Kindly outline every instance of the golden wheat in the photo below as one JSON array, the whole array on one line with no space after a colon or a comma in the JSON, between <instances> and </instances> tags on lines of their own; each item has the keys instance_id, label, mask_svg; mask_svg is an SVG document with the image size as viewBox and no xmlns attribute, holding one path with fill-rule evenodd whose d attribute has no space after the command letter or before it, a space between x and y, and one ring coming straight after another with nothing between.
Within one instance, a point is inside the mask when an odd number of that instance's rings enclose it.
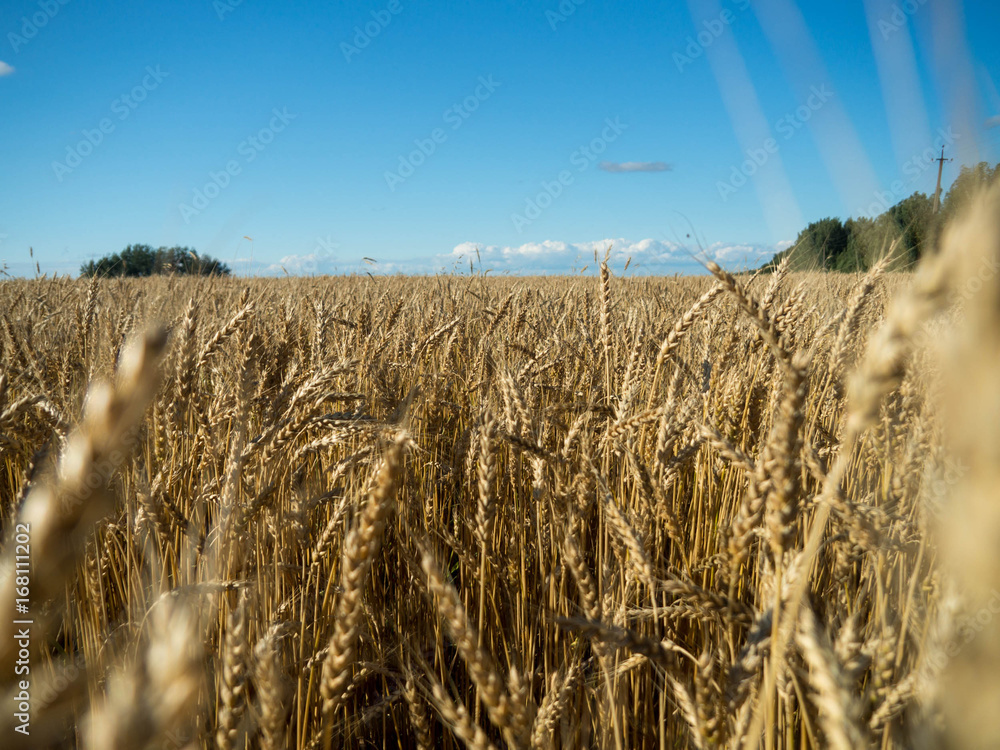
<instances>
[{"instance_id":1,"label":"golden wheat","mask_svg":"<svg viewBox=\"0 0 1000 750\"><path fill-rule=\"evenodd\" d=\"M0 281L0 687L9 708L28 679L30 736L13 710L0 713L4 746L114 748L527 747L991 747L1000 739L1000 590L996 371L1000 356L1000 194L993 192L909 275L878 266L865 276L794 273L783 263L769 276L737 276L709 263L711 275L682 279L622 278L606 255L596 278L495 279L480 275L427 278L16 280ZM31 638L18 640L16 604L25 605Z\"/></svg>"}]
</instances>

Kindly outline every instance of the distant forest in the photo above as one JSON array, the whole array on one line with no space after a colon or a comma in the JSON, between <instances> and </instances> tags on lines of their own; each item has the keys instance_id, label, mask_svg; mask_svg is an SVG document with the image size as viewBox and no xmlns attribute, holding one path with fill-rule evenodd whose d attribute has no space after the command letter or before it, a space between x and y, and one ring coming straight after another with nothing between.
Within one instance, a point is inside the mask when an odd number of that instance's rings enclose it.
<instances>
[{"instance_id":1,"label":"distant forest","mask_svg":"<svg viewBox=\"0 0 1000 750\"><path fill-rule=\"evenodd\" d=\"M90 261L82 266L80 270L82 276L119 277L141 277L164 274L189 275L228 275L232 272L227 265L209 256L201 256L194 250L188 247L154 248L148 245L134 244L126 247L123 251L106 256L96 261Z\"/></svg>"},{"instance_id":2,"label":"distant forest","mask_svg":"<svg viewBox=\"0 0 1000 750\"><path fill-rule=\"evenodd\" d=\"M892 260L889 267L897 269L909 268L923 253L935 248L942 227L963 208L977 188L1000 180L1000 164L994 166L982 161L974 167L964 167L942 200L939 212L933 214L933 197L917 192L874 217L851 218L846 221L836 218L827 218L811 223L800 233L793 246L775 256L764 268L772 270L787 256L792 270L813 270L822 269L847 272L866 271L891 250Z\"/></svg>"}]
</instances>

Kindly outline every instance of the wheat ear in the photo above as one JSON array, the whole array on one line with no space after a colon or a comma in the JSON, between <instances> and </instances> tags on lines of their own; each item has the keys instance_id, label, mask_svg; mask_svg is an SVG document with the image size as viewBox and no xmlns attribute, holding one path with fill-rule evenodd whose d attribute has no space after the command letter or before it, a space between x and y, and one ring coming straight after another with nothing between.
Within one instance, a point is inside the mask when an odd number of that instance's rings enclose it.
<instances>
[{"instance_id":1,"label":"wheat ear","mask_svg":"<svg viewBox=\"0 0 1000 750\"><path fill-rule=\"evenodd\" d=\"M156 390L160 379L159 363L166 344L166 333L161 328L147 334L124 351L115 385L93 385L89 392L82 424L69 437L58 463L54 479L30 489L17 524L30 531L33 570L31 596L36 606L61 594L67 579L75 570L95 523L114 509L114 496L109 487L112 476L140 442L134 431ZM13 548L10 544L0 578L0 603L14 613L16 593ZM0 665L11 670L15 651L12 619L0 619Z\"/></svg>"},{"instance_id":2,"label":"wheat ear","mask_svg":"<svg viewBox=\"0 0 1000 750\"><path fill-rule=\"evenodd\" d=\"M342 591L336 606L334 632L330 640L328 653L322 667L321 688L323 707L325 744L329 748L332 715L343 703L351 682L351 668L354 662L362 615L362 595L369 571L380 546L386 522L393 504L403 447L402 438L397 438L391 445L379 470L372 490L357 525L348 535L344 543L341 580Z\"/></svg>"}]
</instances>

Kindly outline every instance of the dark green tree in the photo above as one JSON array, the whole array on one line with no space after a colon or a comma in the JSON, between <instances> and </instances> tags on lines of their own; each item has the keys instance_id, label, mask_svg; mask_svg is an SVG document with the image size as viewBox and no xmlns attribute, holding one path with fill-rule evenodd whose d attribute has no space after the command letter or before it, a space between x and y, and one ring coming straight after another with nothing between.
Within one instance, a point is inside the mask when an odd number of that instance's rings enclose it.
<instances>
[{"instance_id":1,"label":"dark green tree","mask_svg":"<svg viewBox=\"0 0 1000 750\"><path fill-rule=\"evenodd\" d=\"M143 277L158 274L197 275L228 275L232 272L226 264L209 256L201 256L193 249L186 247L161 247L154 250L150 245L128 245L123 251L106 256L96 261L90 261L81 266L81 275L86 276Z\"/></svg>"},{"instance_id":2,"label":"dark green tree","mask_svg":"<svg viewBox=\"0 0 1000 750\"><path fill-rule=\"evenodd\" d=\"M839 218L826 218L810 224L800 233L793 246L775 256L767 266L774 269L787 255L792 270L821 270L834 268L837 260L847 249L850 234Z\"/></svg>"},{"instance_id":3,"label":"dark green tree","mask_svg":"<svg viewBox=\"0 0 1000 750\"><path fill-rule=\"evenodd\" d=\"M897 244L893 260L908 267L916 262L930 243L930 233L933 204L932 198L922 193L917 192L889 209L882 217L888 222Z\"/></svg>"},{"instance_id":4,"label":"dark green tree","mask_svg":"<svg viewBox=\"0 0 1000 750\"><path fill-rule=\"evenodd\" d=\"M987 162L981 162L972 167L963 166L959 174L943 197L939 212L935 217L929 232L932 239L936 242L941 229L945 226L966 207L974 194L980 189L993 184L1000 179L1000 164L991 167Z\"/></svg>"},{"instance_id":5,"label":"dark green tree","mask_svg":"<svg viewBox=\"0 0 1000 750\"><path fill-rule=\"evenodd\" d=\"M939 211L934 215L932 198L923 193L917 192L889 208L876 218L862 217L842 222L832 217L811 223L801 233L792 247L775 256L763 269L772 271L787 255L794 270L813 270L824 269L851 272L867 270L891 252L890 269L910 268L925 252L932 252L939 240L941 229L963 210L978 190L1000 181L1000 164L993 166L982 162L972 167L963 167L944 197Z\"/></svg>"},{"instance_id":6,"label":"dark green tree","mask_svg":"<svg viewBox=\"0 0 1000 750\"><path fill-rule=\"evenodd\" d=\"M847 245L844 250L838 257L834 265L835 270L847 272L863 271L868 269L874 260L875 254L873 250L885 242L882 237L885 233L884 228L875 220L865 217L855 219L849 219L844 225L848 235Z\"/></svg>"}]
</instances>

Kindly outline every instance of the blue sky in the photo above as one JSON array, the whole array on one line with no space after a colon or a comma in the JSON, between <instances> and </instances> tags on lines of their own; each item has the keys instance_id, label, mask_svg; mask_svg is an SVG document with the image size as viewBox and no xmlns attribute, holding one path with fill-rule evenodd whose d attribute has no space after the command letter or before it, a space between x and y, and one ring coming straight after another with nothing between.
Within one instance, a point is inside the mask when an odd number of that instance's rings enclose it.
<instances>
[{"instance_id":1,"label":"blue sky","mask_svg":"<svg viewBox=\"0 0 1000 750\"><path fill-rule=\"evenodd\" d=\"M613 243L616 263L631 255L638 273L698 272L692 255L701 250L733 268L755 263L790 242L811 219L874 213L917 190L932 193L937 172L927 155L947 145L946 184L962 163L1000 160L1000 50L995 42L1000 12L995 0L859 0L843 3L778 0L691 0L669 3L578 0L489 3L395 0L364 2L193 0L167 1L5 0L0 20L0 261L13 274L76 273L81 263L135 243L190 246L228 262L242 274L465 270L477 247L485 267L512 273L571 271L593 262L593 250Z\"/></svg>"}]
</instances>

